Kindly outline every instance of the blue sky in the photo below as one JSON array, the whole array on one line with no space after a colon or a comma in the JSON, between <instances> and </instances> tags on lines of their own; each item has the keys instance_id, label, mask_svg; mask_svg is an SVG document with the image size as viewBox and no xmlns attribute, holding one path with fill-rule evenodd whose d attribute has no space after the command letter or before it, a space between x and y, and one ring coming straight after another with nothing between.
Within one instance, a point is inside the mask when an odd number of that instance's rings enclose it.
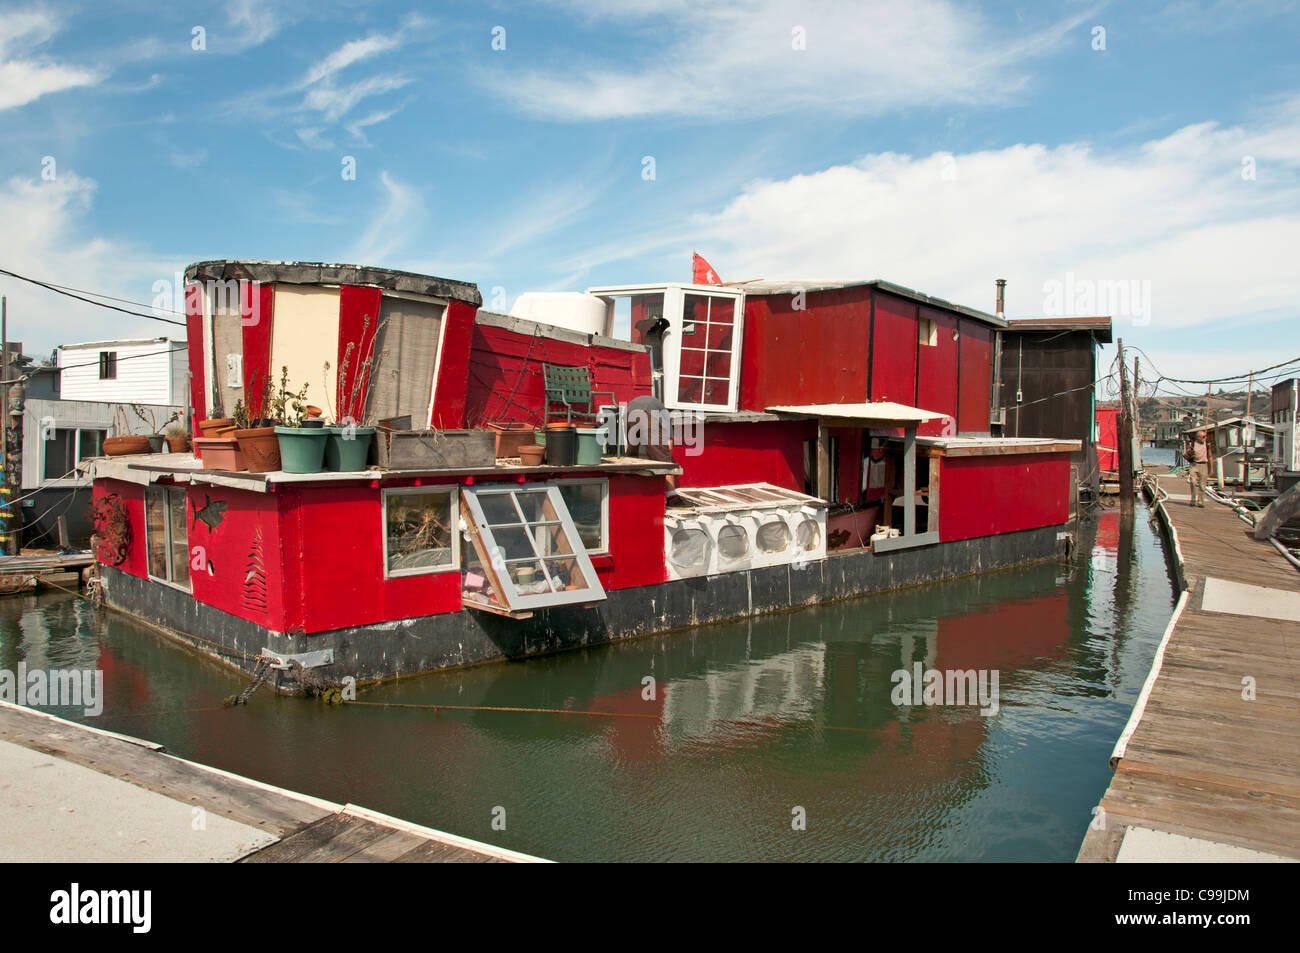
<instances>
[{"instance_id":1,"label":"blue sky","mask_svg":"<svg viewBox=\"0 0 1300 953\"><path fill-rule=\"evenodd\" d=\"M417 270L478 283L489 306L504 309L524 290L581 290L592 285L688 279L691 249L700 250L725 278L885 278L980 308L992 308L994 277L1008 277L1008 314L1034 317L1053 307L1049 283L1127 283L1138 295L1116 311L1116 330L1174 377L1221 376L1297 356L1300 226L1300 11L1295 3L1224 0L1137 3L781 2L702 4L677 0L446 4L237 2L208 4L17 3L0 6L0 268L148 303L186 262L223 257L349 261ZM35 354L67 341L169 331L0 279L10 302L10 333ZM356 179L342 177L345 156L355 159Z\"/></svg>"}]
</instances>

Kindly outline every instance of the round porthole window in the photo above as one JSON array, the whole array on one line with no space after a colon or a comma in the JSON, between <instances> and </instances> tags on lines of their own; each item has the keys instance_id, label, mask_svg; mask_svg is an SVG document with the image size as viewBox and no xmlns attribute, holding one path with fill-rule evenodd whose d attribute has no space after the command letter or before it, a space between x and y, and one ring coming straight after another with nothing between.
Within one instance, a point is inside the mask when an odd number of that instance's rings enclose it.
<instances>
[{"instance_id":1,"label":"round porthole window","mask_svg":"<svg viewBox=\"0 0 1300 953\"><path fill-rule=\"evenodd\" d=\"M719 554L724 560L733 561L742 559L749 554L749 542L748 535L742 527L732 524L726 524L719 529L717 535L717 542Z\"/></svg>"},{"instance_id":2,"label":"round porthole window","mask_svg":"<svg viewBox=\"0 0 1300 953\"><path fill-rule=\"evenodd\" d=\"M757 532L757 545L763 551L769 553L783 552L788 549L791 541L791 533L787 524L780 520L773 520L763 525Z\"/></svg>"},{"instance_id":3,"label":"round porthole window","mask_svg":"<svg viewBox=\"0 0 1300 953\"><path fill-rule=\"evenodd\" d=\"M820 528L817 522L811 519L804 519L797 528L795 537L798 548L804 552L816 550L820 542Z\"/></svg>"},{"instance_id":4,"label":"round porthole window","mask_svg":"<svg viewBox=\"0 0 1300 953\"><path fill-rule=\"evenodd\" d=\"M684 569L707 569L711 553L712 542L707 532L696 527L676 530L672 536L669 559L673 564Z\"/></svg>"}]
</instances>

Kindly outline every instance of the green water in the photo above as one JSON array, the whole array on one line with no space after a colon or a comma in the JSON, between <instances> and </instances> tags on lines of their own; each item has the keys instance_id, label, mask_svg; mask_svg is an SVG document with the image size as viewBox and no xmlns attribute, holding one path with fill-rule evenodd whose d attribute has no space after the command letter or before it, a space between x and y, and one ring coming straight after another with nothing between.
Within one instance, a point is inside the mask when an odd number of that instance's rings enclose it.
<instances>
[{"instance_id":1,"label":"green water","mask_svg":"<svg viewBox=\"0 0 1300 953\"><path fill-rule=\"evenodd\" d=\"M101 667L105 673L106 709L92 724L162 742L173 753L291 789L372 808L452 832L557 860L674 860L1071 861L1109 778L1107 758L1145 678L1174 601L1161 548L1142 510L1128 532L1110 510L1083 527L1074 561L1002 572L732 624L707 627L545 658L410 679L360 692L361 701L558 709L609 715L431 711L377 707L326 708L319 701L257 693L247 707L203 712L244 684L237 676L117 614L98 612L71 596L23 596L0 599L0 669ZM899 706L891 702L891 673L919 661L933 668L997 670L1001 710L985 718L973 707ZM654 678L655 699L643 699L645 678Z\"/></svg>"}]
</instances>

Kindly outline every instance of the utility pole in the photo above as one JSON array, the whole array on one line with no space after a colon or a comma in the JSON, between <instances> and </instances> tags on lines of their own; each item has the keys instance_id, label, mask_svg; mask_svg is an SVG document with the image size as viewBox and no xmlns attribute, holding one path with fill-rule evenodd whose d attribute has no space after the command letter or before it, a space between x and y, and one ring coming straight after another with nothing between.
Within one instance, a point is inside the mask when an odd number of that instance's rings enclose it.
<instances>
[{"instance_id":1,"label":"utility pole","mask_svg":"<svg viewBox=\"0 0 1300 953\"><path fill-rule=\"evenodd\" d=\"M1211 385L1207 383L1206 409L1205 414L1205 423L1207 430L1211 423Z\"/></svg>"},{"instance_id":2,"label":"utility pole","mask_svg":"<svg viewBox=\"0 0 1300 953\"><path fill-rule=\"evenodd\" d=\"M10 421L8 396L9 384L9 361L7 337L7 297L0 297L0 540L4 554L17 553L16 526L16 515L11 502L14 496L10 483L10 466L9 441Z\"/></svg>"},{"instance_id":3,"label":"utility pole","mask_svg":"<svg viewBox=\"0 0 1300 953\"><path fill-rule=\"evenodd\" d=\"M1133 426L1131 414L1132 408L1123 341L1118 339L1118 361L1120 377L1120 412L1117 425L1118 460L1121 515L1131 515L1134 507Z\"/></svg>"},{"instance_id":4,"label":"utility pole","mask_svg":"<svg viewBox=\"0 0 1300 953\"><path fill-rule=\"evenodd\" d=\"M1251 415L1251 406L1253 386L1253 369L1250 373L1248 381L1247 397L1245 411L1245 415L1248 419Z\"/></svg>"}]
</instances>

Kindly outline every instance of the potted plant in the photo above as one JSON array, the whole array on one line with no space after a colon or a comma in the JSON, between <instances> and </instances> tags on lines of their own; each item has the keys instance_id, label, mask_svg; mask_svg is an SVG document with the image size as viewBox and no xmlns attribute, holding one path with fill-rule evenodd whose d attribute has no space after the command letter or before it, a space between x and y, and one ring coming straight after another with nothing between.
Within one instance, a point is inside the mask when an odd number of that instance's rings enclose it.
<instances>
[{"instance_id":1,"label":"potted plant","mask_svg":"<svg viewBox=\"0 0 1300 953\"><path fill-rule=\"evenodd\" d=\"M266 375L265 386L258 390L256 373L250 381L251 398L248 405L242 400L238 401L234 409L236 431L232 433L238 444L248 470L257 473L278 471L282 467L279 440L275 428L276 421L268 416L274 397L270 387L270 375Z\"/></svg>"},{"instance_id":2,"label":"potted plant","mask_svg":"<svg viewBox=\"0 0 1300 953\"><path fill-rule=\"evenodd\" d=\"M322 426L304 427L303 422L307 417L306 395L309 386L305 382L297 393L288 390L288 367L283 366L279 388L271 402L271 417L280 422L274 429L279 445L281 467L285 472L300 473L316 473L322 471L327 433Z\"/></svg>"},{"instance_id":3,"label":"potted plant","mask_svg":"<svg viewBox=\"0 0 1300 953\"><path fill-rule=\"evenodd\" d=\"M130 407L135 416L145 425L146 431L143 435L148 440L151 453L161 453L164 439L163 429L180 417L180 411L175 411L159 425L154 409L133 402ZM129 430L129 420L124 413L121 421L120 432L124 434Z\"/></svg>"},{"instance_id":4,"label":"potted plant","mask_svg":"<svg viewBox=\"0 0 1300 953\"><path fill-rule=\"evenodd\" d=\"M329 427L325 453L325 468L332 471L349 472L365 470L369 462L370 452L376 430L369 402L375 343L379 340L387 321L380 320L373 336L368 335L370 319L368 314L363 317L361 341L368 341L364 355L356 350L356 342L349 342L345 351L339 374L340 407L333 426ZM330 366L326 361L325 370L327 375Z\"/></svg>"},{"instance_id":5,"label":"potted plant","mask_svg":"<svg viewBox=\"0 0 1300 953\"><path fill-rule=\"evenodd\" d=\"M165 438L170 453L183 453L190 450L190 438L183 423L177 421L168 425L165 430Z\"/></svg>"}]
</instances>

